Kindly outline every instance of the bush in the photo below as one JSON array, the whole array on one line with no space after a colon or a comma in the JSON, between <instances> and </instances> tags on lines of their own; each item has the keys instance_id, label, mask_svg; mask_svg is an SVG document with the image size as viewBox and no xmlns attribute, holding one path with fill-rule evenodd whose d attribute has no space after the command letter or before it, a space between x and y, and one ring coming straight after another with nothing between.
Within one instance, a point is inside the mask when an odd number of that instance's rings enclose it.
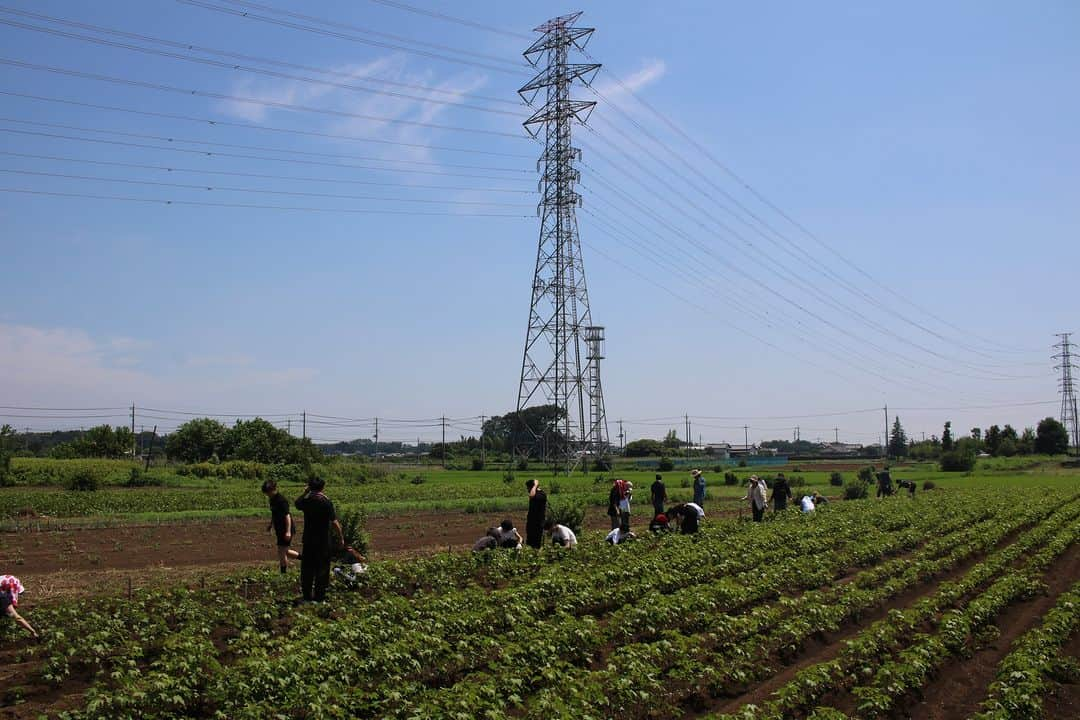
<instances>
[{"instance_id":1,"label":"bush","mask_svg":"<svg viewBox=\"0 0 1080 720\"><path fill-rule=\"evenodd\" d=\"M350 546L362 554L367 555L370 545L370 535L366 530L367 517L365 511L358 509L347 509L339 513L338 517L346 545Z\"/></svg>"},{"instance_id":2,"label":"bush","mask_svg":"<svg viewBox=\"0 0 1080 720\"><path fill-rule=\"evenodd\" d=\"M936 488L936 484L930 480L925 480L921 488L925 491L932 490Z\"/></svg>"},{"instance_id":3,"label":"bush","mask_svg":"<svg viewBox=\"0 0 1080 720\"><path fill-rule=\"evenodd\" d=\"M584 519L586 511L586 506L582 503L575 503L567 502L565 503L549 503L547 511L547 519L557 524L562 524L569 528L576 534L580 534L584 523Z\"/></svg>"},{"instance_id":4,"label":"bush","mask_svg":"<svg viewBox=\"0 0 1080 720\"><path fill-rule=\"evenodd\" d=\"M425 483L426 481L424 477L420 475L415 475L409 482L414 485L419 485Z\"/></svg>"},{"instance_id":5,"label":"bush","mask_svg":"<svg viewBox=\"0 0 1080 720\"><path fill-rule=\"evenodd\" d=\"M661 472L668 472L674 470L674 462L670 458L666 457L661 457L658 462L658 470Z\"/></svg>"},{"instance_id":6,"label":"bush","mask_svg":"<svg viewBox=\"0 0 1080 720\"><path fill-rule=\"evenodd\" d=\"M869 483L859 480L849 481L844 487L844 499L851 500L863 499L869 496Z\"/></svg>"},{"instance_id":7,"label":"bush","mask_svg":"<svg viewBox=\"0 0 1080 720\"><path fill-rule=\"evenodd\" d=\"M745 459L740 459L738 463L738 467L743 468L748 467L747 463Z\"/></svg>"},{"instance_id":8,"label":"bush","mask_svg":"<svg viewBox=\"0 0 1080 720\"><path fill-rule=\"evenodd\" d=\"M508 470L503 473L502 479L504 483L508 485L513 483L515 480L515 476L513 470Z\"/></svg>"},{"instance_id":9,"label":"bush","mask_svg":"<svg viewBox=\"0 0 1080 720\"><path fill-rule=\"evenodd\" d=\"M953 450L948 452L943 453L940 460L940 467L943 472L968 472L974 470L976 465L976 457L974 453L957 450Z\"/></svg>"},{"instance_id":10,"label":"bush","mask_svg":"<svg viewBox=\"0 0 1080 720\"><path fill-rule=\"evenodd\" d=\"M478 457L474 457L471 461L470 469L473 471L482 471L485 465L484 460Z\"/></svg>"},{"instance_id":11,"label":"bush","mask_svg":"<svg viewBox=\"0 0 1080 720\"><path fill-rule=\"evenodd\" d=\"M830 475L829 481L831 486L840 487L844 485L844 480L843 475L839 472L834 471Z\"/></svg>"},{"instance_id":12,"label":"bush","mask_svg":"<svg viewBox=\"0 0 1080 720\"><path fill-rule=\"evenodd\" d=\"M520 457L517 461L515 466L517 470L523 472L527 471L529 467L528 460L526 457Z\"/></svg>"},{"instance_id":13,"label":"bush","mask_svg":"<svg viewBox=\"0 0 1080 720\"><path fill-rule=\"evenodd\" d=\"M711 470L714 474L718 475L724 472L724 467L721 465L716 465L712 466Z\"/></svg>"},{"instance_id":14,"label":"bush","mask_svg":"<svg viewBox=\"0 0 1080 720\"><path fill-rule=\"evenodd\" d=\"M803 487L806 485L806 481L804 477L800 475L796 475L788 478L789 487L794 488Z\"/></svg>"},{"instance_id":15,"label":"bush","mask_svg":"<svg viewBox=\"0 0 1080 720\"><path fill-rule=\"evenodd\" d=\"M862 482L868 484L873 482L875 478L875 470L873 466L866 466L859 470L858 475L858 479Z\"/></svg>"},{"instance_id":16,"label":"bush","mask_svg":"<svg viewBox=\"0 0 1080 720\"><path fill-rule=\"evenodd\" d=\"M83 491L87 492L96 491L99 485L99 479L97 474L88 469L78 471L72 476L68 484L68 489L74 491Z\"/></svg>"},{"instance_id":17,"label":"bush","mask_svg":"<svg viewBox=\"0 0 1080 720\"><path fill-rule=\"evenodd\" d=\"M730 486L736 485L739 483L739 479L735 472L729 470L724 473L724 484Z\"/></svg>"}]
</instances>

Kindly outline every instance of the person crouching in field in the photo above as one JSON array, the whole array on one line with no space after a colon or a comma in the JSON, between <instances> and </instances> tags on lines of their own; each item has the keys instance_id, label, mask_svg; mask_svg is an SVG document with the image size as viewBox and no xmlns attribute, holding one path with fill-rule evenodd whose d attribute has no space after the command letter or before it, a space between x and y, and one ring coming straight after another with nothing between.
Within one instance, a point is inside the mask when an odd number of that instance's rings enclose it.
<instances>
[{"instance_id":1,"label":"person crouching in field","mask_svg":"<svg viewBox=\"0 0 1080 720\"><path fill-rule=\"evenodd\" d=\"M500 548L513 549L522 549L523 540L520 534L516 529L513 522L509 519L504 519L501 523L499 528L498 545Z\"/></svg>"},{"instance_id":2,"label":"person crouching in field","mask_svg":"<svg viewBox=\"0 0 1080 720\"><path fill-rule=\"evenodd\" d=\"M552 520L546 520L544 527L545 531L548 532L554 545L570 548L576 547L577 543L576 535L568 526L557 524Z\"/></svg>"},{"instance_id":3,"label":"person crouching in field","mask_svg":"<svg viewBox=\"0 0 1080 720\"><path fill-rule=\"evenodd\" d=\"M499 527L489 527L485 535L475 542L472 548L473 552L482 552L486 550L492 550L498 548L501 536Z\"/></svg>"},{"instance_id":4,"label":"person crouching in field","mask_svg":"<svg viewBox=\"0 0 1080 720\"><path fill-rule=\"evenodd\" d=\"M40 638L37 632L17 611L18 598L25 590L18 578L10 575L1 575L0 580L0 613L5 617L9 617L29 632L34 639Z\"/></svg>"},{"instance_id":5,"label":"person crouching in field","mask_svg":"<svg viewBox=\"0 0 1080 720\"><path fill-rule=\"evenodd\" d=\"M309 480L307 489L295 502L295 506L304 513L303 554L301 558L301 580L302 600L309 602L324 602L330 574L331 547L330 530L334 528L338 547L346 547L341 525L337 518L333 503L323 492L325 481L317 476Z\"/></svg>"},{"instance_id":6,"label":"person crouching in field","mask_svg":"<svg viewBox=\"0 0 1080 720\"><path fill-rule=\"evenodd\" d=\"M336 563L332 570L333 575L341 580L347 587L355 588L360 584L360 580L367 570L364 556L352 546L346 546L335 554Z\"/></svg>"},{"instance_id":7,"label":"person crouching in field","mask_svg":"<svg viewBox=\"0 0 1080 720\"><path fill-rule=\"evenodd\" d=\"M278 492L276 480L266 480L262 485L262 492L268 497L271 514L271 519L267 529L274 531L276 536L276 544L280 570L282 574L286 573L290 559L297 559L300 555L290 547L295 528L289 508L289 504L286 498Z\"/></svg>"},{"instance_id":8,"label":"person crouching in field","mask_svg":"<svg viewBox=\"0 0 1080 720\"><path fill-rule=\"evenodd\" d=\"M697 532L699 528L700 522L704 517L704 511L701 506L692 502L687 503L680 503L673 506L668 510L668 517L677 524L682 534L693 534Z\"/></svg>"}]
</instances>

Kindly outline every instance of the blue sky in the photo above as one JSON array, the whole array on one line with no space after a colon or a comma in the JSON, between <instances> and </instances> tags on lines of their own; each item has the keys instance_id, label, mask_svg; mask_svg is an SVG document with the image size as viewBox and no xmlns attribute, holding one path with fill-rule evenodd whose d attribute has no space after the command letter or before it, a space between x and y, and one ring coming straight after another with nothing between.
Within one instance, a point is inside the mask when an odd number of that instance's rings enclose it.
<instances>
[{"instance_id":1,"label":"blue sky","mask_svg":"<svg viewBox=\"0 0 1080 720\"><path fill-rule=\"evenodd\" d=\"M372 0L307 3L265 0L265 5L337 23L333 27L249 7L250 13L384 43L373 45L209 9L240 7L224 0L83 3L11 0L5 7L49 17L0 12L1 59L0 99L0 187L41 192L243 205L303 207L307 210L152 203L0 192L0 368L5 406L140 407L220 413L313 413L358 418L465 418L510 410L514 406L537 239L535 145L520 128L528 109L514 102L529 72L519 61L527 40L413 13ZM1075 330L1080 204L1080 101L1073 89L1080 65L1075 3L849 3L581 2L575 6L414 0L413 5L524 34L549 17L581 8L583 25L598 28L587 50L607 68L594 82L603 100L575 141L583 149L581 236L594 320L608 328L605 393L612 436L621 416L631 437L660 435L686 412L705 441L741 441L744 422L754 440L801 435L873 443L883 422L880 413L799 417L892 406L913 435L1008 421L1020 428L1058 410L1050 347L1056 332ZM14 23L326 81L321 84L188 61L36 31ZM26 63L197 92L175 92L32 69ZM435 437L431 427L384 423L383 438ZM7 418L19 427L91 424L95 419ZM692 145L626 91L626 86L686 132ZM370 434L353 428L321 426L320 439ZM405 41L359 34L358 27L425 43L417 55ZM353 91L326 83L373 86L397 95ZM202 52L157 45L147 37L202 47ZM139 34L141 39L103 34L101 28ZM222 58L211 50L227 50L250 59ZM754 195L710 157L754 187ZM318 108L308 113L265 103Z\"/></svg>"}]
</instances>

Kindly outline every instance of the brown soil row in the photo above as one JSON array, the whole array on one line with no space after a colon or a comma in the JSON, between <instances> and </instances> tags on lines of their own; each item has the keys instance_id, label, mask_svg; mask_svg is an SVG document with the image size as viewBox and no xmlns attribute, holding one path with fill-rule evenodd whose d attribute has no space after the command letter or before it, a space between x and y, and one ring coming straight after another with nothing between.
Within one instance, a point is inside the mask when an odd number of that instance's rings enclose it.
<instances>
[{"instance_id":1,"label":"brown soil row","mask_svg":"<svg viewBox=\"0 0 1080 720\"><path fill-rule=\"evenodd\" d=\"M809 639L795 656L786 658L787 664L779 672L768 679L754 685L742 694L732 698L721 698L701 709L701 715L715 712L734 713L747 704L761 705L768 700L773 693L786 684L799 672L814 665L831 660L843 650L845 640L856 635L886 616L891 609L907 607L922 598L935 592L941 584L962 577L989 553L980 553L966 559L950 570L932 579L916 585L894 597L888 599L881 605L861 615L859 619L841 630ZM1026 528L1020 528L1002 539L993 549L1005 547L1012 543ZM780 658L775 658L773 662L781 662Z\"/></svg>"}]
</instances>

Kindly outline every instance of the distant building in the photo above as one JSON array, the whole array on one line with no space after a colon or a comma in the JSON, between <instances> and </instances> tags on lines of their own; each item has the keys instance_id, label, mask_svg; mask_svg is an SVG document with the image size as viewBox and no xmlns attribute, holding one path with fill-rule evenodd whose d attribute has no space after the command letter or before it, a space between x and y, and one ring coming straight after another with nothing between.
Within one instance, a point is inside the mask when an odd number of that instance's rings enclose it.
<instances>
[{"instance_id":1,"label":"distant building","mask_svg":"<svg viewBox=\"0 0 1080 720\"><path fill-rule=\"evenodd\" d=\"M834 442L832 443L823 443L820 447L820 451L822 455L838 457L845 456L856 456L862 453L864 448L861 444Z\"/></svg>"}]
</instances>

